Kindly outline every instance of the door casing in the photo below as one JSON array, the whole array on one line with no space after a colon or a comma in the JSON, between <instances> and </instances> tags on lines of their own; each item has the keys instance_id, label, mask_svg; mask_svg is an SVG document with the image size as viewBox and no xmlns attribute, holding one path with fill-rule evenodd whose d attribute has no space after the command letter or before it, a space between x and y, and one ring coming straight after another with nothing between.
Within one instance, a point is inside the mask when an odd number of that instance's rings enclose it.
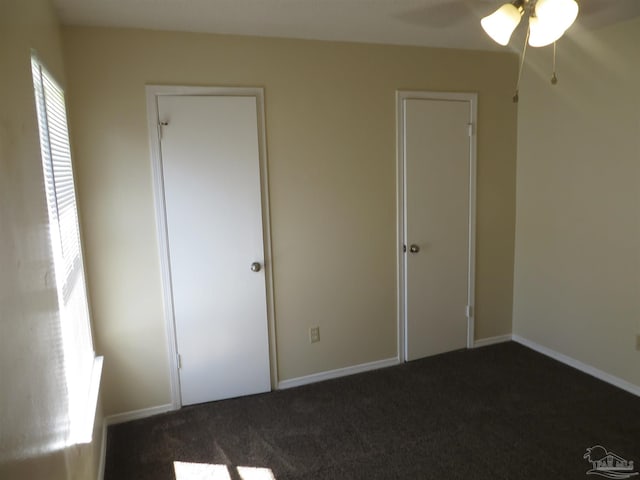
<instances>
[{"instance_id":1,"label":"door casing","mask_svg":"<svg viewBox=\"0 0 640 480\"><path fill-rule=\"evenodd\" d=\"M158 96L241 96L256 97L257 107L259 154L263 233L264 243L264 264L266 291L271 385L272 390L278 385L273 286L273 277L268 182L267 159L265 128L264 95L263 88L206 87L151 85L146 85L147 117L149 134L157 233L161 272L163 296L165 329L168 353L171 395L171 404L173 409L178 409L182 406L180 388L178 355L170 269L164 188L161 153L161 132L158 115Z\"/></svg>"},{"instance_id":2,"label":"door casing","mask_svg":"<svg viewBox=\"0 0 640 480\"><path fill-rule=\"evenodd\" d=\"M475 331L475 254L476 232L476 215L477 113L477 93L416 91L396 91L397 176L397 286L398 290L397 295L398 300L397 311L398 343L397 348L400 361L407 361L407 332L406 275L404 245L407 245L406 232L406 183L405 178L406 164L404 140L405 136L405 100L414 99L465 101L470 103L469 134L470 147L469 170L469 235L467 304L469 307L467 327L467 348L473 348Z\"/></svg>"}]
</instances>

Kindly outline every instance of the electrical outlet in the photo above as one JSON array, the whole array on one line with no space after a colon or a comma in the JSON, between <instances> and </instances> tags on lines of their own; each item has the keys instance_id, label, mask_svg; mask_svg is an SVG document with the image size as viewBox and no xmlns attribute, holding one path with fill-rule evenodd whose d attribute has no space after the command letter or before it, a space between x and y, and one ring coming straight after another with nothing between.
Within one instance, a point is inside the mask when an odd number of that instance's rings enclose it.
<instances>
[{"instance_id":1,"label":"electrical outlet","mask_svg":"<svg viewBox=\"0 0 640 480\"><path fill-rule=\"evenodd\" d=\"M640 334L637 334L636 337L636 350L640 351Z\"/></svg>"},{"instance_id":2,"label":"electrical outlet","mask_svg":"<svg viewBox=\"0 0 640 480\"><path fill-rule=\"evenodd\" d=\"M320 327L316 326L315 327L311 327L309 330L310 343L315 343L320 341L320 333L319 328Z\"/></svg>"}]
</instances>

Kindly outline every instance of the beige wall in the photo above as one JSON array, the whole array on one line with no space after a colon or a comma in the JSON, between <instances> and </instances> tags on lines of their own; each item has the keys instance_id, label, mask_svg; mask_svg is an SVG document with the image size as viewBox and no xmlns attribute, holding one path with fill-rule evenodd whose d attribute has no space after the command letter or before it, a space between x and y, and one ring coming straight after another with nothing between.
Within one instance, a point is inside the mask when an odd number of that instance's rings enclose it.
<instances>
[{"instance_id":1,"label":"beige wall","mask_svg":"<svg viewBox=\"0 0 640 480\"><path fill-rule=\"evenodd\" d=\"M479 91L477 303L477 338L506 334L511 331L515 196L516 108L510 100L518 61L512 54L389 46L129 30L64 27L63 40L70 89L71 123L75 136L88 270L99 351L105 355L105 412L111 414L164 404L170 401L167 360L146 119L145 83L265 87L272 224L279 380L396 356L396 196L395 93L396 89ZM310 346L307 328L320 325L322 342Z\"/></svg>"},{"instance_id":2,"label":"beige wall","mask_svg":"<svg viewBox=\"0 0 640 480\"><path fill-rule=\"evenodd\" d=\"M640 333L640 85L638 47L640 43L640 18L630 22L592 32L575 34L559 44L558 86L552 87L549 82L551 61L550 50L533 51L523 76L518 123L517 218L514 300L514 333L640 386L640 352L635 350L635 336Z\"/></svg>"},{"instance_id":3,"label":"beige wall","mask_svg":"<svg viewBox=\"0 0 640 480\"><path fill-rule=\"evenodd\" d=\"M67 433L66 385L60 379L62 356L59 333L57 298L52 270L53 266L48 237L48 217L44 189L30 59L32 48L36 49L41 59L58 79L64 80L59 28L50 0L0 0L0 324L0 467L0 478L67 480L73 478L96 478L101 436L92 445L63 449ZM102 417L98 415L97 430L101 428Z\"/></svg>"}]
</instances>

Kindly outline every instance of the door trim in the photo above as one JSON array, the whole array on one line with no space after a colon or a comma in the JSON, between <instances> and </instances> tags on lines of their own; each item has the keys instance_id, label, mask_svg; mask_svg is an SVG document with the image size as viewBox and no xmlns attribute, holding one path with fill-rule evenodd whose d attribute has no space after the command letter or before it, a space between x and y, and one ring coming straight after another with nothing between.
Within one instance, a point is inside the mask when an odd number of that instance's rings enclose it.
<instances>
[{"instance_id":1,"label":"door trim","mask_svg":"<svg viewBox=\"0 0 640 480\"><path fill-rule=\"evenodd\" d=\"M272 256L269 199L264 100L264 88L175 86L157 85L146 85L147 120L149 135L157 234L162 283L165 329L167 345L171 394L171 404L174 409L179 409L182 405L178 364L175 321L169 257L165 198L160 139L160 131L158 121L158 96L247 96L256 98L257 106L262 218L264 245L264 263L268 325L271 390L275 389L278 383L275 326Z\"/></svg>"},{"instance_id":2,"label":"door trim","mask_svg":"<svg viewBox=\"0 0 640 480\"><path fill-rule=\"evenodd\" d=\"M467 325L467 348L473 348L475 335L475 265L476 233L477 125L477 93L414 91L398 91L396 93L396 134L397 154L396 161L397 171L396 175L397 213L397 335L398 344L397 348L399 361L407 361L406 274L405 260L406 256L403 251L403 247L406 243L406 199L405 195L406 183L405 175L406 167L404 138L405 134L405 100L414 99L426 99L470 102L470 122L469 193L469 205L468 278L467 304L470 308Z\"/></svg>"}]
</instances>

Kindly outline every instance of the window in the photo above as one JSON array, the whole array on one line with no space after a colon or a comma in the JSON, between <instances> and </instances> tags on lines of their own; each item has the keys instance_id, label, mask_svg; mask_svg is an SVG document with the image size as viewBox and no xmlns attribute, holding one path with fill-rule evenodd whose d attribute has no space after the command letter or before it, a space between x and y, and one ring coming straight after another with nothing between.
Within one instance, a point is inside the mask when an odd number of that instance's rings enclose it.
<instances>
[{"instance_id":1,"label":"window","mask_svg":"<svg viewBox=\"0 0 640 480\"><path fill-rule=\"evenodd\" d=\"M32 58L32 66L45 186L49 217L49 227L59 307L61 340L64 357L64 379L66 383L69 425L68 444L85 443L91 441L102 358L96 359L93 348L80 239L76 198L67 123L64 92L34 54Z\"/></svg>"}]
</instances>

